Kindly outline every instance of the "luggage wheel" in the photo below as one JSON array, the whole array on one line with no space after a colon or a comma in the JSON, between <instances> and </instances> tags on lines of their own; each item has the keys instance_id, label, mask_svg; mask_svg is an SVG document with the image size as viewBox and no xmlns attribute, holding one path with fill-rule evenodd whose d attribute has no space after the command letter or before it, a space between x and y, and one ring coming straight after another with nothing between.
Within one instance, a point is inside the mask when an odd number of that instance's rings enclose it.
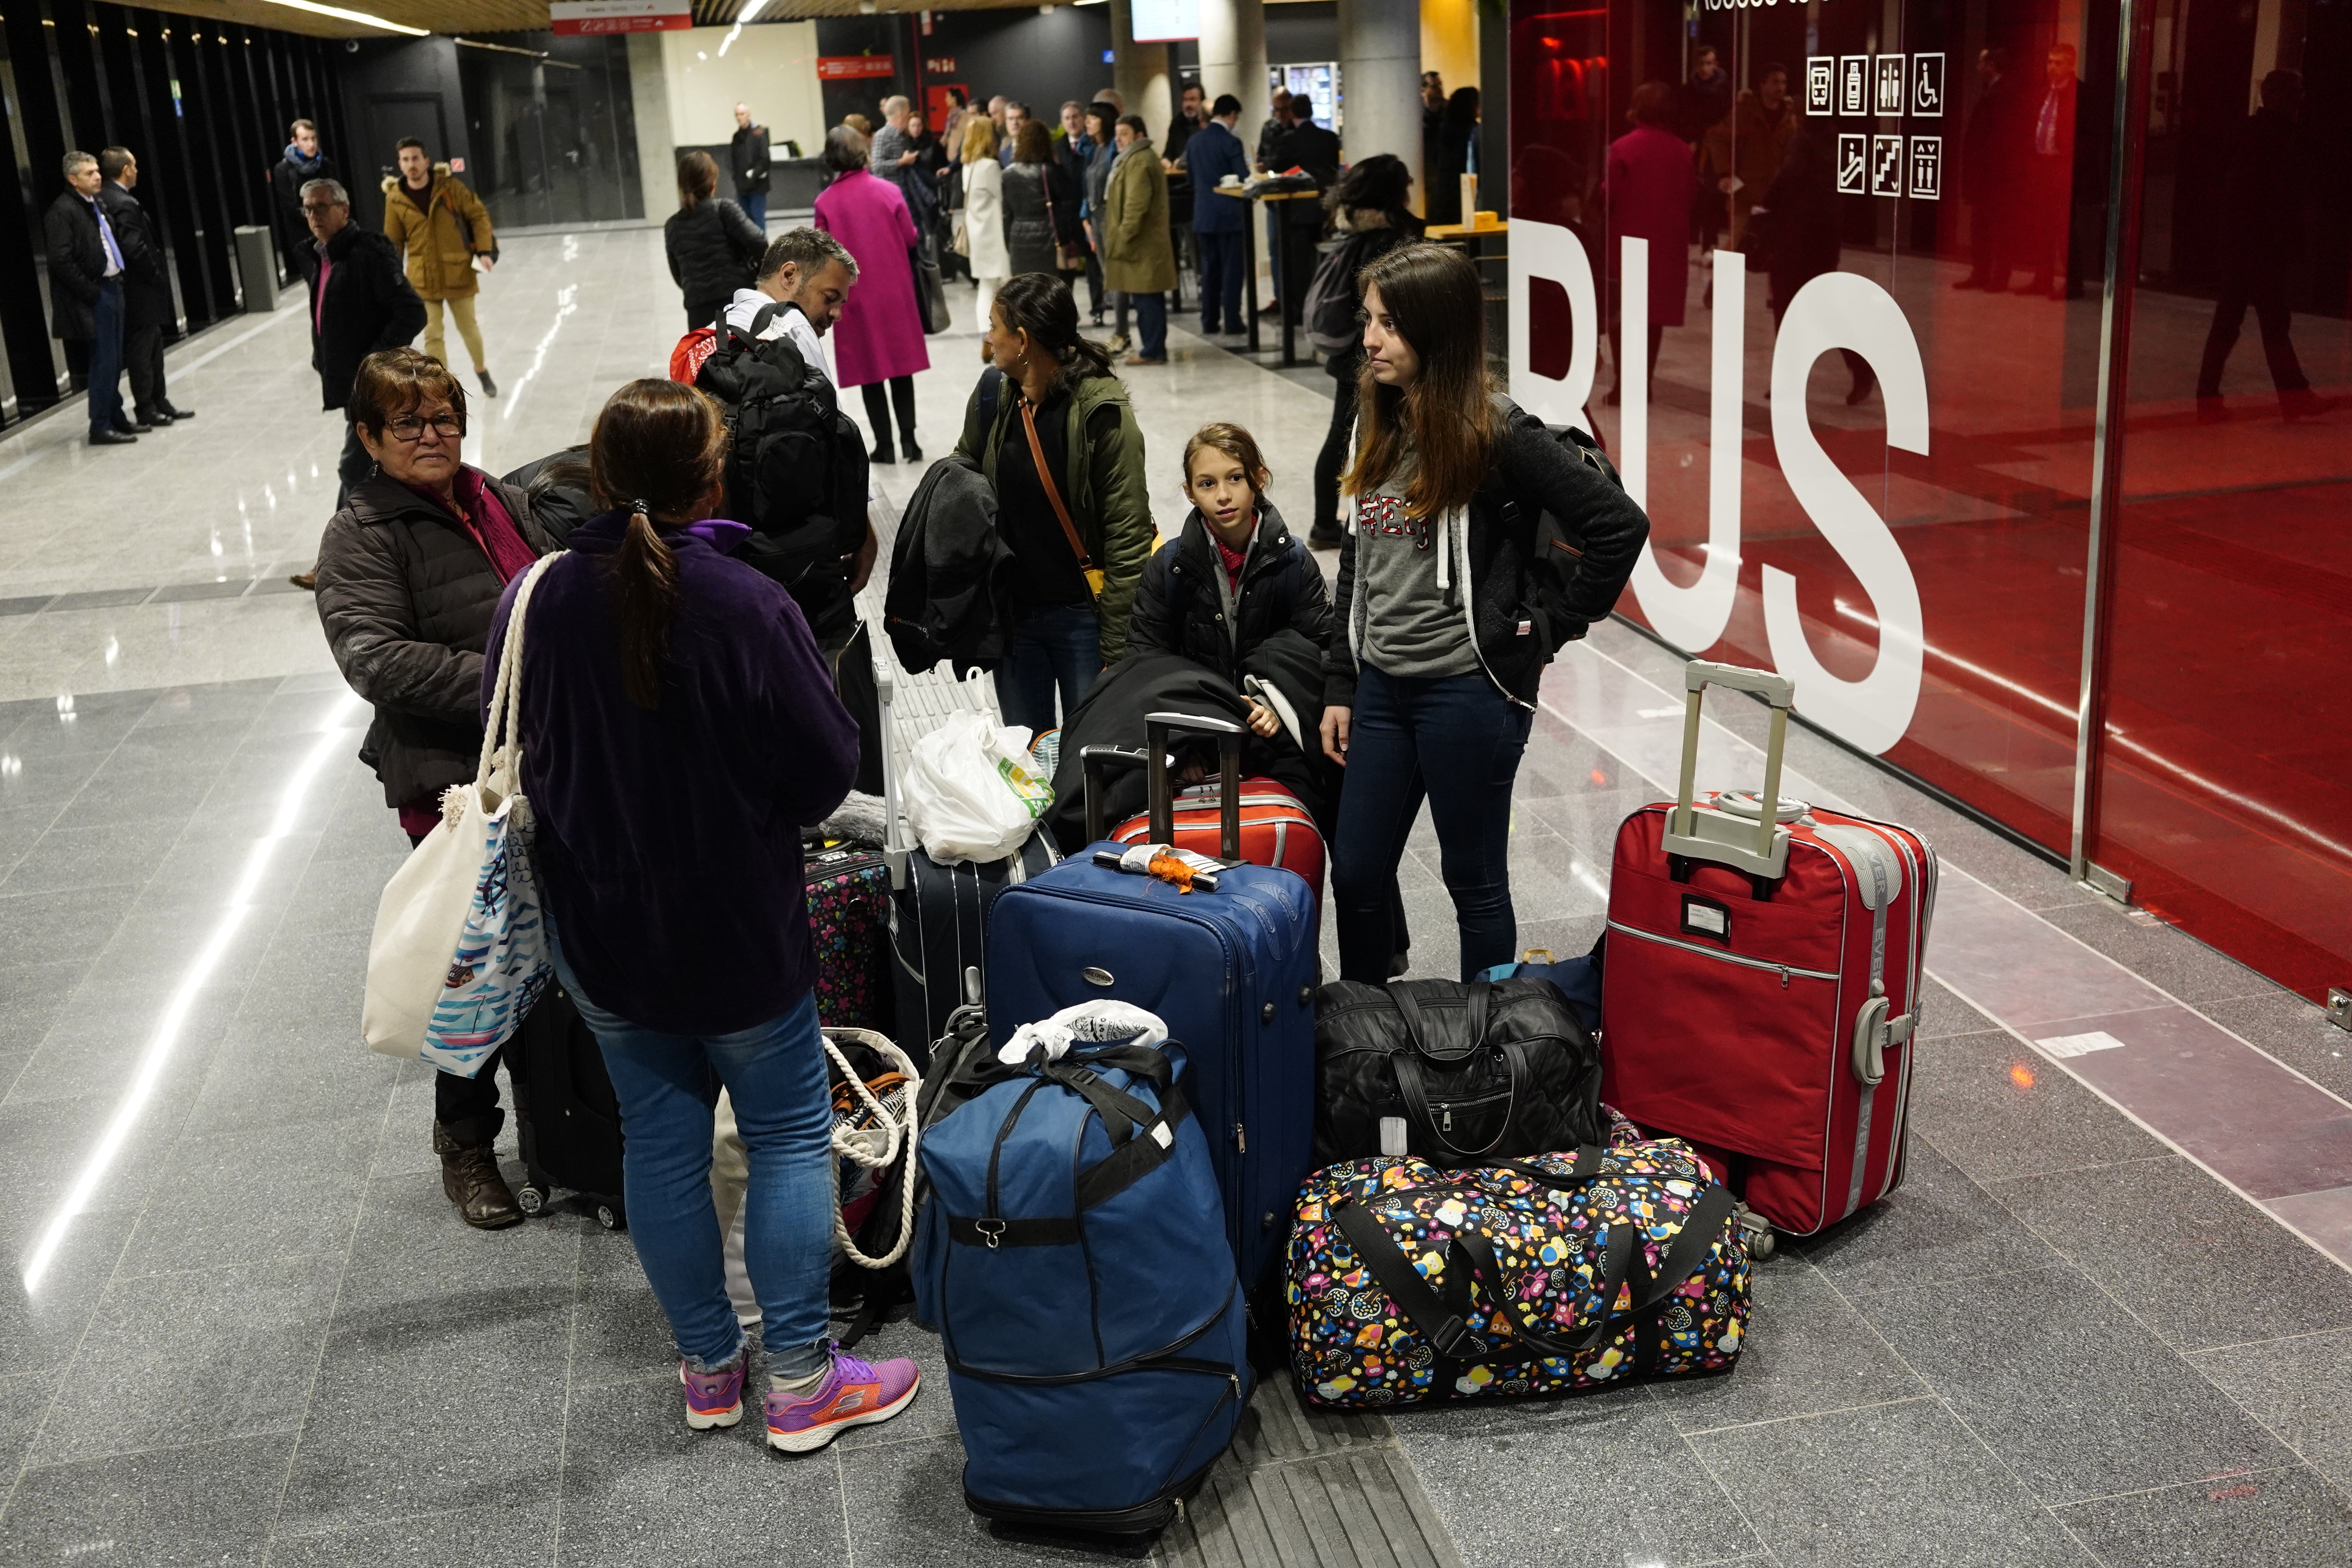
<instances>
[{"instance_id":1,"label":"luggage wheel","mask_svg":"<svg viewBox=\"0 0 2352 1568\"><path fill-rule=\"evenodd\" d=\"M596 1204L593 1212L597 1223L607 1231L621 1231L626 1228L625 1212L617 1200L599 1200Z\"/></svg>"},{"instance_id":2,"label":"luggage wheel","mask_svg":"<svg viewBox=\"0 0 2352 1568\"><path fill-rule=\"evenodd\" d=\"M534 1184L527 1183L516 1190L515 1194L518 1206L527 1215L537 1216L546 1209L550 1195L544 1188Z\"/></svg>"},{"instance_id":3,"label":"luggage wheel","mask_svg":"<svg viewBox=\"0 0 2352 1568\"><path fill-rule=\"evenodd\" d=\"M1742 1203L1737 1206L1735 1218L1751 1258L1760 1259L1771 1257L1776 1249L1776 1237L1769 1223Z\"/></svg>"}]
</instances>

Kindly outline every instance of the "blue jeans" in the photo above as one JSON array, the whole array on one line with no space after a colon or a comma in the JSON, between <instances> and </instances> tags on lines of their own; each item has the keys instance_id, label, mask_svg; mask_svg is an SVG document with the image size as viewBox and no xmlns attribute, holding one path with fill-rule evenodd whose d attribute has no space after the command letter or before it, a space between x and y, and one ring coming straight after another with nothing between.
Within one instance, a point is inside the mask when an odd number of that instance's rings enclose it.
<instances>
[{"instance_id":1,"label":"blue jeans","mask_svg":"<svg viewBox=\"0 0 2352 1568\"><path fill-rule=\"evenodd\" d=\"M745 1263L761 1314L770 1373L793 1380L819 1371L830 1358L828 1289L835 1216L828 1075L813 994L777 1018L740 1032L698 1038L646 1029L595 1006L554 946L554 968L599 1042L620 1106L625 1145L624 1192L631 1237L681 1354L698 1373L730 1364L744 1349L742 1330L727 1294L720 1231L710 1187L714 1109L722 1084L730 1094L751 1167L745 1203Z\"/></svg>"},{"instance_id":2,"label":"blue jeans","mask_svg":"<svg viewBox=\"0 0 2352 1568\"><path fill-rule=\"evenodd\" d=\"M1505 699L1484 673L1441 679L1391 678L1366 663L1360 669L1332 863L1332 889L1343 979L1383 984L1397 945L1391 890L1423 798L1427 798L1441 851L1443 880L1454 899L1460 938L1460 973L1464 981L1514 957L1517 933L1507 873L1511 794L1533 715Z\"/></svg>"},{"instance_id":3,"label":"blue jeans","mask_svg":"<svg viewBox=\"0 0 2352 1568\"><path fill-rule=\"evenodd\" d=\"M1203 334L1214 335L1221 331L1238 332L1247 329L1243 315L1245 235L1238 230L1227 232L1196 232L1194 237L1199 249L1200 282Z\"/></svg>"},{"instance_id":4,"label":"blue jeans","mask_svg":"<svg viewBox=\"0 0 2352 1568\"><path fill-rule=\"evenodd\" d=\"M1090 604L1068 604L1040 607L1018 615L1005 658L993 676L1003 722L1042 732L1066 723L1087 693L1101 667L1098 618ZM1061 716L1056 717L1055 697L1058 689Z\"/></svg>"},{"instance_id":5,"label":"blue jeans","mask_svg":"<svg viewBox=\"0 0 2352 1568\"><path fill-rule=\"evenodd\" d=\"M738 204L755 226L764 231L766 224L766 215L768 194L763 192L741 195L737 198Z\"/></svg>"},{"instance_id":6,"label":"blue jeans","mask_svg":"<svg viewBox=\"0 0 2352 1568\"><path fill-rule=\"evenodd\" d=\"M1152 292L1129 295L1132 302L1139 337L1139 353L1145 359L1163 359L1166 355L1167 303L1165 293Z\"/></svg>"},{"instance_id":7,"label":"blue jeans","mask_svg":"<svg viewBox=\"0 0 2352 1568\"><path fill-rule=\"evenodd\" d=\"M120 382L124 367L125 299L120 277L103 280L95 308L95 335L90 347L88 377L88 410L89 429L93 434L110 430L125 422Z\"/></svg>"}]
</instances>

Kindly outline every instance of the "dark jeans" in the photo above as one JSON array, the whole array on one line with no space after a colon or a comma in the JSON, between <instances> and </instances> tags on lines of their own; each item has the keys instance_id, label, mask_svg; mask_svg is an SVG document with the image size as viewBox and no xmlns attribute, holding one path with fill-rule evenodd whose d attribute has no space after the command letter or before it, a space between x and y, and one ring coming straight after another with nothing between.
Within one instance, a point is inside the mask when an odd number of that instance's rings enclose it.
<instances>
[{"instance_id":1,"label":"dark jeans","mask_svg":"<svg viewBox=\"0 0 2352 1568\"><path fill-rule=\"evenodd\" d=\"M915 398L912 375L894 377L888 383L887 404L884 383L869 383L860 387L867 422L873 432L875 449L885 452L892 448L889 421L892 405L896 409L898 427L904 441L910 447L917 444Z\"/></svg>"},{"instance_id":2,"label":"dark jeans","mask_svg":"<svg viewBox=\"0 0 2352 1568\"><path fill-rule=\"evenodd\" d=\"M1345 373L1335 379L1335 396L1330 423L1314 467L1315 503L1313 531L1327 537L1336 535L1339 528L1339 485L1349 455L1356 418L1358 383L1362 359L1361 349L1352 349L1332 359L1330 366Z\"/></svg>"},{"instance_id":3,"label":"dark jeans","mask_svg":"<svg viewBox=\"0 0 2352 1568\"><path fill-rule=\"evenodd\" d=\"M1517 933L1507 874L1512 787L1530 729L1531 713L1505 700L1484 673L1441 679L1391 678L1368 664L1360 667L1332 868L1332 890L1343 978L1382 984L1400 944L1391 891L1414 820L1426 797L1440 846L1442 878L1453 898L1460 937L1460 975L1465 980L1514 957Z\"/></svg>"},{"instance_id":4,"label":"dark jeans","mask_svg":"<svg viewBox=\"0 0 2352 1568\"><path fill-rule=\"evenodd\" d=\"M2218 398L2225 365L2238 341L2245 314L2251 306L2257 316L2264 354L2275 390L2282 394L2309 390L2291 338L2291 314L2285 255L2260 257L2257 266L2231 266L2219 295L2203 352L2196 394L2199 398Z\"/></svg>"},{"instance_id":5,"label":"dark jeans","mask_svg":"<svg viewBox=\"0 0 2352 1568\"><path fill-rule=\"evenodd\" d=\"M1246 236L1242 232L1203 233L1194 232L1200 257L1200 287L1203 334L1213 335L1221 331L1238 332L1247 330L1243 315Z\"/></svg>"},{"instance_id":6,"label":"dark jeans","mask_svg":"<svg viewBox=\"0 0 2352 1568\"><path fill-rule=\"evenodd\" d=\"M163 328L160 322L126 328L124 355L135 409L142 418L162 409L168 401L164 380Z\"/></svg>"},{"instance_id":7,"label":"dark jeans","mask_svg":"<svg viewBox=\"0 0 2352 1568\"><path fill-rule=\"evenodd\" d=\"M1042 732L1064 723L1086 697L1101 668L1098 619L1091 605L1076 603L1036 607L1018 614L1004 659L993 675L1003 723ZM1061 700L1058 719L1055 705L1057 691Z\"/></svg>"},{"instance_id":8,"label":"dark jeans","mask_svg":"<svg viewBox=\"0 0 2352 1568\"><path fill-rule=\"evenodd\" d=\"M738 204L754 225L765 231L768 193L763 191L737 196Z\"/></svg>"},{"instance_id":9,"label":"dark jeans","mask_svg":"<svg viewBox=\"0 0 2352 1568\"><path fill-rule=\"evenodd\" d=\"M1131 300L1135 315L1139 341L1137 352L1145 359L1161 359L1166 357L1167 296L1161 293L1122 295L1123 300Z\"/></svg>"},{"instance_id":10,"label":"dark jeans","mask_svg":"<svg viewBox=\"0 0 2352 1568\"><path fill-rule=\"evenodd\" d=\"M713 326L721 313L732 300L730 297L716 300L688 300L684 306L689 332L698 328Z\"/></svg>"},{"instance_id":11,"label":"dark jeans","mask_svg":"<svg viewBox=\"0 0 2352 1568\"><path fill-rule=\"evenodd\" d=\"M123 366L123 344L125 323L124 292L120 278L104 279L95 309L95 334L89 350L88 407L89 431L93 433L109 430L125 423L120 382Z\"/></svg>"}]
</instances>

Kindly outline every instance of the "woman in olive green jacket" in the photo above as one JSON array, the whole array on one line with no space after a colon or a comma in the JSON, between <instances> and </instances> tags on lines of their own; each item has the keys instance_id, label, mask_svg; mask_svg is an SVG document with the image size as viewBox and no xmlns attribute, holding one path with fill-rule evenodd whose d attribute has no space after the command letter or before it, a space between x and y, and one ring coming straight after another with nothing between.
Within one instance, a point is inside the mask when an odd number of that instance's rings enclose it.
<instances>
[{"instance_id":1,"label":"woman in olive green jacket","mask_svg":"<svg viewBox=\"0 0 2352 1568\"><path fill-rule=\"evenodd\" d=\"M1176 287L1177 279L1166 174L1139 115L1124 115L1116 123L1117 153L1108 180L1102 217L1105 287L1127 296L1136 310L1139 348L1124 362L1131 366L1166 363L1166 292Z\"/></svg>"},{"instance_id":2,"label":"woman in olive green jacket","mask_svg":"<svg viewBox=\"0 0 2352 1568\"><path fill-rule=\"evenodd\" d=\"M477 194L454 176L447 163L430 163L422 142L411 138L398 144L400 174L383 178L385 235L404 252L406 277L428 309L424 352L446 365L445 316L454 317L486 397L497 397L497 388L486 368L486 354L473 304L478 287L478 257L481 274L490 271L496 247L490 216Z\"/></svg>"},{"instance_id":3,"label":"woman in olive green jacket","mask_svg":"<svg viewBox=\"0 0 2352 1568\"><path fill-rule=\"evenodd\" d=\"M994 359L969 404L957 454L977 464L998 498L1000 532L1016 562L1011 634L994 679L1004 722L1041 731L1067 721L1102 668L1122 657L1135 589L1158 537L1149 501L1143 438L1105 350L1079 337L1077 306L1066 283L1046 273L1023 273L1005 281L995 297L986 337Z\"/></svg>"}]
</instances>

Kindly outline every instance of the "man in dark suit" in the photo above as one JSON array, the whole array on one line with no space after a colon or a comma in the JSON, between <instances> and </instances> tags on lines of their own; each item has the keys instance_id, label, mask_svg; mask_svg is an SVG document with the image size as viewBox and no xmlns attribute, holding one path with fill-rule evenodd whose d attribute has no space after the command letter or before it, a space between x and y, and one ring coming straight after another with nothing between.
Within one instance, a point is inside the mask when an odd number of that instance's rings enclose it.
<instances>
[{"instance_id":1,"label":"man in dark suit","mask_svg":"<svg viewBox=\"0 0 2352 1568\"><path fill-rule=\"evenodd\" d=\"M1336 187L1339 177L1341 146L1336 133L1314 122L1314 104L1308 94L1294 93L1289 101L1290 128L1276 138L1269 164L1277 173L1298 167L1325 192ZM1296 321L1318 259L1316 248L1324 216L1320 200L1298 199L1276 204L1287 229L1287 258L1279 297L1286 310Z\"/></svg>"},{"instance_id":2,"label":"man in dark suit","mask_svg":"<svg viewBox=\"0 0 2352 1568\"><path fill-rule=\"evenodd\" d=\"M165 389L163 345L166 333L177 320L165 257L145 208L133 195L141 172L130 150L117 146L102 150L99 162L104 180L100 195L101 208L113 227L125 258L125 302L124 360L131 388L136 422L156 427L191 417L193 412L173 406Z\"/></svg>"},{"instance_id":3,"label":"man in dark suit","mask_svg":"<svg viewBox=\"0 0 2352 1568\"><path fill-rule=\"evenodd\" d=\"M96 446L129 445L146 426L133 426L124 414L121 392L125 309L125 253L98 199L104 182L97 158L75 150L65 154L62 170L68 187L51 205L45 217L45 237L51 283L53 335L66 343L69 365L78 358L87 364L89 444Z\"/></svg>"},{"instance_id":4,"label":"man in dark suit","mask_svg":"<svg viewBox=\"0 0 2352 1568\"><path fill-rule=\"evenodd\" d=\"M311 179L340 179L340 171L320 150L318 128L312 121L305 118L290 121L289 141L270 175L280 246L295 273L307 280L316 265L316 252L300 209L300 187Z\"/></svg>"},{"instance_id":5,"label":"man in dark suit","mask_svg":"<svg viewBox=\"0 0 2352 1568\"><path fill-rule=\"evenodd\" d=\"M1960 150L1960 194L1970 212L1972 265L1969 274L1953 284L1954 289L2006 291L2013 264L2015 190L2023 127L2018 110L2020 95L2007 78L2007 50L1995 47L1980 50L1977 68L1980 91L1968 121Z\"/></svg>"},{"instance_id":6,"label":"man in dark suit","mask_svg":"<svg viewBox=\"0 0 2352 1568\"><path fill-rule=\"evenodd\" d=\"M1246 331L1242 311L1248 201L1235 195L1221 194L1222 190L1237 190L1250 174L1248 153L1234 130L1243 110L1239 99L1227 93L1214 100L1209 121L1192 134L1186 145L1186 158L1192 194L1192 225L1200 254L1200 285L1203 336ZM1238 183L1225 187L1228 175Z\"/></svg>"},{"instance_id":7,"label":"man in dark suit","mask_svg":"<svg viewBox=\"0 0 2352 1568\"><path fill-rule=\"evenodd\" d=\"M372 353L410 345L427 324L425 304L407 280L402 254L386 237L352 223L349 195L338 181L308 181L300 192L302 211L313 241L314 262L309 288L313 367L320 374L324 408L340 411L347 405L359 364ZM347 425L346 440L337 467L341 486L335 510L341 510L351 488L365 479L373 466L353 425ZM306 589L315 588L315 571L294 574L290 581Z\"/></svg>"},{"instance_id":8,"label":"man in dark suit","mask_svg":"<svg viewBox=\"0 0 2352 1568\"><path fill-rule=\"evenodd\" d=\"M2035 107L2029 121L2020 160L2023 173L2019 184L2022 207L2018 226L2023 243L2021 259L2032 268L2032 276L2016 291L2065 298L2076 158L2077 49L2062 42L2047 50L2042 88L2032 97Z\"/></svg>"}]
</instances>

